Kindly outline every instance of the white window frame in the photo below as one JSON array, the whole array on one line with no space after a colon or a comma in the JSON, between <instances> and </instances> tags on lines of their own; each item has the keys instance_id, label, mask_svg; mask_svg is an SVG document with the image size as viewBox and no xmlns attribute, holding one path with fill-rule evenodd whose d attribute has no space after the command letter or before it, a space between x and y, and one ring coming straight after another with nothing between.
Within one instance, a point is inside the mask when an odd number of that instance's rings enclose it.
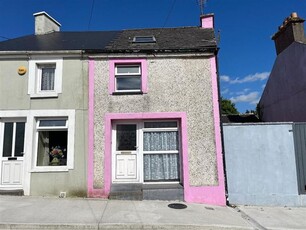
<instances>
[{"instance_id":1,"label":"white window frame","mask_svg":"<svg viewBox=\"0 0 306 230\"><path fill-rule=\"evenodd\" d=\"M148 154L179 154L180 146L180 140L179 129L178 125L179 125L178 121L174 120L168 120L170 121L164 120L149 120L147 121L143 121L143 129L142 127L143 134L146 132L177 132L178 134L178 150L171 150L153 151L144 151L143 149L143 155ZM151 122L155 122L159 123L168 122L176 122L176 127L172 127L154 128L145 128L145 123L149 123Z\"/></svg>"},{"instance_id":2,"label":"white window frame","mask_svg":"<svg viewBox=\"0 0 306 230\"><path fill-rule=\"evenodd\" d=\"M142 70L141 63L129 63L125 64L115 64L115 84L115 92L141 92L142 90ZM117 87L117 80L118 76L120 78L138 77L140 78L140 84L139 89L127 90L118 90ZM138 67L139 72L137 73L118 73L118 67Z\"/></svg>"},{"instance_id":3,"label":"white window frame","mask_svg":"<svg viewBox=\"0 0 306 230\"><path fill-rule=\"evenodd\" d=\"M58 93L62 93L62 79L63 65L63 61L62 57L57 59L39 59L30 60L29 63L29 73L28 90L28 94L29 94L31 98L48 97L58 97ZM42 72L41 67L45 65L54 65L55 67L54 82L54 90L41 90L41 76Z\"/></svg>"},{"instance_id":4,"label":"white window frame","mask_svg":"<svg viewBox=\"0 0 306 230\"><path fill-rule=\"evenodd\" d=\"M58 116L50 116L46 117L42 116L37 116L33 119L35 119L35 123L33 152L34 152L33 159L33 163L32 172L46 172L63 171L67 171L74 168L74 144L75 126L75 122L74 113L63 113L62 115L58 114ZM53 131L62 130L66 130L68 131L67 142L67 165L57 166L37 166L38 143L38 139L39 131L47 131L49 130L50 131L55 130ZM55 119L60 120L66 119L66 125L64 126L46 127L39 127L39 122L42 120L57 120Z\"/></svg>"},{"instance_id":5,"label":"white window frame","mask_svg":"<svg viewBox=\"0 0 306 230\"><path fill-rule=\"evenodd\" d=\"M175 119L170 119L172 120L143 120L142 127L141 139L142 143L142 163L144 164L144 155L169 154L178 154L179 162L179 180L175 181L145 181L144 178L144 173L140 176L142 176L142 182L145 184L177 184L181 182L183 178L182 169L183 171L182 162L182 157L180 152L181 150L181 140L180 129L180 125L179 121ZM174 131L178 133L178 150L172 150L152 151L144 151L143 138L145 132L168 132L170 131ZM145 128L145 123L149 122L155 122L159 123L166 122L176 122L176 127L172 127L152 128ZM144 166L143 164L142 167L143 171L144 170Z\"/></svg>"}]
</instances>

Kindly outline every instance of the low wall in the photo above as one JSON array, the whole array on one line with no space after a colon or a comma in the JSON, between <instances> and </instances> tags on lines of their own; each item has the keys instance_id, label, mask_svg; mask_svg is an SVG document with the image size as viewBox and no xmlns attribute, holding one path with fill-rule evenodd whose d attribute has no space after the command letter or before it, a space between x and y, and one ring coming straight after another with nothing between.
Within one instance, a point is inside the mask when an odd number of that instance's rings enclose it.
<instances>
[{"instance_id":1,"label":"low wall","mask_svg":"<svg viewBox=\"0 0 306 230\"><path fill-rule=\"evenodd\" d=\"M299 195L298 184L298 179L296 161L296 156L294 146L293 127L292 123L260 123L256 124L223 124L225 157L228 191L228 200L230 204L253 205L267 205L306 206L306 195Z\"/></svg>"}]
</instances>

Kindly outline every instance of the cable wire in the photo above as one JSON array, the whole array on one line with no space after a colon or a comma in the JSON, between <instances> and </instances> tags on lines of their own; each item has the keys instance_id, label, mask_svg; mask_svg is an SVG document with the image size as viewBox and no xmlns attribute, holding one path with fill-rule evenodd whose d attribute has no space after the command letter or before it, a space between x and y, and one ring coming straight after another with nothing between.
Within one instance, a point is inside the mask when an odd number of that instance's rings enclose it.
<instances>
[{"instance_id":1,"label":"cable wire","mask_svg":"<svg viewBox=\"0 0 306 230\"><path fill-rule=\"evenodd\" d=\"M88 24L88 30L89 30L92 18L94 6L95 4L95 0L92 0L92 4L91 9L90 16Z\"/></svg>"},{"instance_id":2,"label":"cable wire","mask_svg":"<svg viewBox=\"0 0 306 230\"><path fill-rule=\"evenodd\" d=\"M171 7L165 20L163 27L164 28L166 24L173 9L176 2L176 0L173 0Z\"/></svg>"}]
</instances>

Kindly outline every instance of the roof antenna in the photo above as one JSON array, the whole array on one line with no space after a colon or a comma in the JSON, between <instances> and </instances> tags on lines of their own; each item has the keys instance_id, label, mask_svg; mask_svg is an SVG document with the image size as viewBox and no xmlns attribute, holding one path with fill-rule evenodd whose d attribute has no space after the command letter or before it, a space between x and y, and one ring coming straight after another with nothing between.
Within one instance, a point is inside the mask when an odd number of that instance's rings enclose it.
<instances>
[{"instance_id":1,"label":"roof antenna","mask_svg":"<svg viewBox=\"0 0 306 230\"><path fill-rule=\"evenodd\" d=\"M208 0L197 0L198 2L198 4L200 8L201 15L205 14L204 13L204 9L205 5Z\"/></svg>"}]
</instances>

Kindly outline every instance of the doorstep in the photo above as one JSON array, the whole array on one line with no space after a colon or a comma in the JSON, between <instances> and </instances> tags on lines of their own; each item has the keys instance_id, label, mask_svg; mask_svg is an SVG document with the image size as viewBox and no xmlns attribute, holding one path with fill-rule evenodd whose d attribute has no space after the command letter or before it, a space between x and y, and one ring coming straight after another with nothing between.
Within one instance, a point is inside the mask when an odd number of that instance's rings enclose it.
<instances>
[{"instance_id":1,"label":"doorstep","mask_svg":"<svg viewBox=\"0 0 306 230\"><path fill-rule=\"evenodd\" d=\"M16 189L10 190L0 189L0 195L4 195L15 196L24 196L24 190L22 189Z\"/></svg>"},{"instance_id":2,"label":"doorstep","mask_svg":"<svg viewBox=\"0 0 306 230\"><path fill-rule=\"evenodd\" d=\"M112 184L109 199L122 200L175 200L184 201L184 190L182 184L143 184L140 183L136 184Z\"/></svg>"}]
</instances>

